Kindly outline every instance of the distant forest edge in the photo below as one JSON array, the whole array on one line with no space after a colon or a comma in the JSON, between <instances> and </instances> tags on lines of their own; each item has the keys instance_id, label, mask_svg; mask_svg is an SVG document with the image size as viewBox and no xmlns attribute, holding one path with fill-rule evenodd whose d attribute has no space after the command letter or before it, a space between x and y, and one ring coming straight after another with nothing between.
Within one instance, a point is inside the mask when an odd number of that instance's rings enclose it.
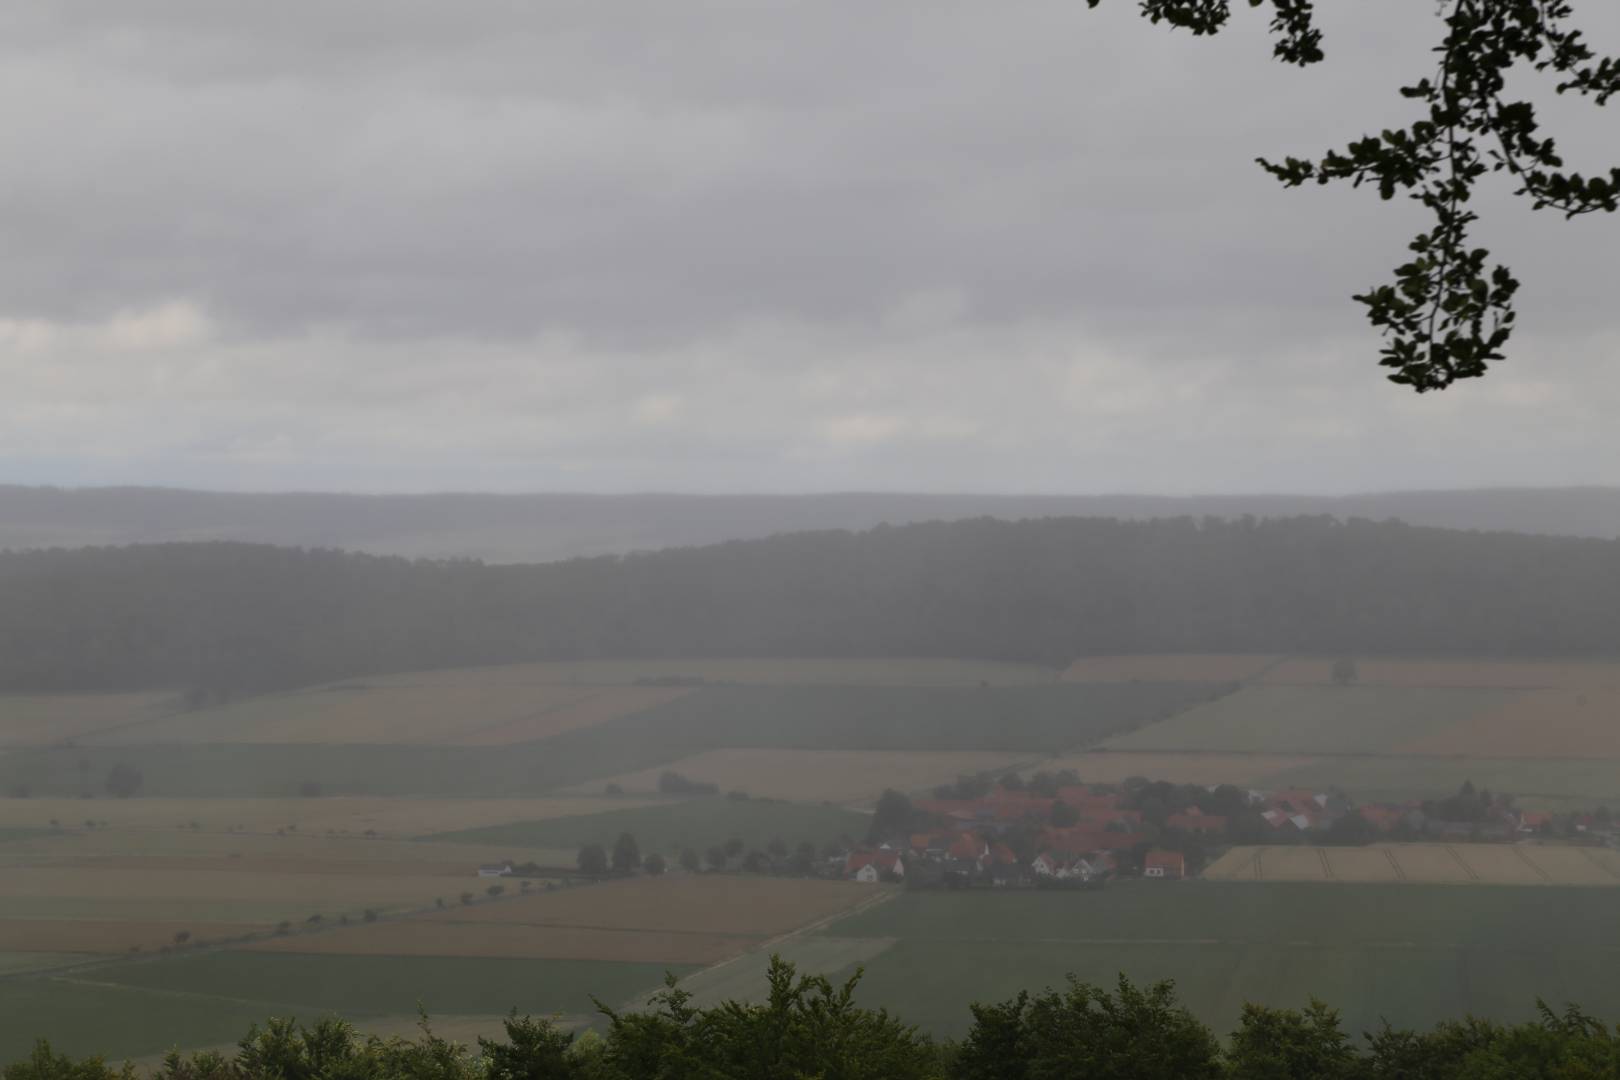
<instances>
[{"instance_id":1,"label":"distant forest edge","mask_svg":"<svg viewBox=\"0 0 1620 1080\"><path fill-rule=\"evenodd\" d=\"M1058 518L1012 522L988 519L796 534L643 554L500 566L219 542L0 553L0 688L16 691L187 688L200 702L375 673L538 660L706 657L950 657L1062 665L1077 657L1105 653L1216 652L1608 657L1620 651L1620 541L1444 530L1387 522L1298 517L1272 520Z\"/></svg>"},{"instance_id":2,"label":"distant forest edge","mask_svg":"<svg viewBox=\"0 0 1620 1080\"><path fill-rule=\"evenodd\" d=\"M1024 495L865 493L763 495L413 494L231 493L136 487L65 488L0 485L0 550L222 540L340 549L417 558L474 558L497 563L527 563L760 538L790 532L993 517L1006 520L1058 517L1148 518L1331 515L1342 518L1395 519L1427 527L1491 530L1612 539L1620 535L1620 488L1497 489L1376 493L1339 496L1273 495L1146 496L1136 495Z\"/></svg>"}]
</instances>

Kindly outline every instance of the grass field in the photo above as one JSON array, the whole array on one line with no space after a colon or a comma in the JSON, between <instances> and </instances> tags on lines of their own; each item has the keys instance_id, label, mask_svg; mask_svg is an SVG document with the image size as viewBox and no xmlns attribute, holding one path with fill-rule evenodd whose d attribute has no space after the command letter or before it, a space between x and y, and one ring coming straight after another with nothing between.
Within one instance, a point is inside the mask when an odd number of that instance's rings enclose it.
<instances>
[{"instance_id":1,"label":"grass field","mask_svg":"<svg viewBox=\"0 0 1620 1080\"><path fill-rule=\"evenodd\" d=\"M683 964L710 964L736 955L769 939L838 914L883 895L882 890L847 882L740 877L728 875L672 875L660 878L641 878L509 898L404 919L268 940L248 947L257 951L358 955L513 956L554 959L630 960Z\"/></svg>"},{"instance_id":2,"label":"grass field","mask_svg":"<svg viewBox=\"0 0 1620 1080\"><path fill-rule=\"evenodd\" d=\"M740 790L756 795L797 801L872 802L887 788L908 792L923 790L963 775L988 771L1000 774L1029 761L1031 755L992 751L888 751L788 750L735 748L710 751L650 769L624 774L579 788L580 792L600 792L604 783L615 783L627 794L656 793L661 774L673 770L689 780L713 783L723 792Z\"/></svg>"},{"instance_id":3,"label":"grass field","mask_svg":"<svg viewBox=\"0 0 1620 1080\"><path fill-rule=\"evenodd\" d=\"M587 843L599 843L610 848L623 831L634 834L643 852L677 853L688 846L700 853L735 836L751 848L762 849L774 839L780 839L792 847L805 840L819 847L844 837L863 838L871 819L866 815L835 806L705 797L663 806L618 810L588 816L509 824L440 835L433 839L489 845L574 850Z\"/></svg>"},{"instance_id":4,"label":"grass field","mask_svg":"<svg viewBox=\"0 0 1620 1080\"><path fill-rule=\"evenodd\" d=\"M492 683L397 685L346 684L257 697L221 707L178 713L82 738L84 745L235 743L495 745L532 741L654 707L690 692L679 688Z\"/></svg>"},{"instance_id":5,"label":"grass field","mask_svg":"<svg viewBox=\"0 0 1620 1080\"><path fill-rule=\"evenodd\" d=\"M271 833L286 831L316 834L410 836L455 831L518 820L542 820L659 804L664 800L649 798L556 797L524 799L445 799L332 797L299 799L198 799L150 798L85 800L56 798L0 799L0 828L13 825L32 829L34 835L54 822L65 828L79 827L88 818L116 829L167 829Z\"/></svg>"},{"instance_id":6,"label":"grass field","mask_svg":"<svg viewBox=\"0 0 1620 1080\"><path fill-rule=\"evenodd\" d=\"M1397 1025L1423 1025L1467 1013L1515 1020L1532 1017L1537 994L1554 1004L1575 1000L1604 1017L1620 1013L1620 986L1611 975L1620 956L1620 924L1612 916L1614 895L1607 890L1556 887L1472 889L1403 884L1331 890L1307 884L1192 881L1183 883L1129 882L1091 893L974 893L914 892L826 927L828 937L898 938L898 943L868 960L859 997L869 1004L886 1006L940 1034L961 1034L971 1021L967 1006L974 1000L1002 1000L1022 989L1061 984L1068 974L1110 985L1121 971L1138 981L1171 978L1192 1010L1220 1032L1232 1030L1244 1000L1300 1008L1313 994L1344 1010L1345 1027L1352 1032L1374 1029L1384 1016Z\"/></svg>"},{"instance_id":7,"label":"grass field","mask_svg":"<svg viewBox=\"0 0 1620 1080\"><path fill-rule=\"evenodd\" d=\"M1205 870L1204 876L1210 880L1305 881L1352 883L1382 882L1538 885L1620 885L1620 852L1601 848L1524 844L1404 844L1361 847L1245 846L1231 848Z\"/></svg>"},{"instance_id":8,"label":"grass field","mask_svg":"<svg viewBox=\"0 0 1620 1080\"><path fill-rule=\"evenodd\" d=\"M1107 747L1120 750L1174 750L1305 755L1394 753L1398 747L1443 731L1461 721L1504 704L1510 693L1492 689L1441 689L1364 686L1261 686L1248 688L1188 710L1162 722L1108 740Z\"/></svg>"},{"instance_id":9,"label":"grass field","mask_svg":"<svg viewBox=\"0 0 1620 1080\"><path fill-rule=\"evenodd\" d=\"M29 977L0 982L0 1061L13 1062L27 1053L36 1037L49 1038L55 1049L74 1054L105 1053L118 1058L153 1055L176 1045L191 1047L231 1044L273 1014L311 1020L336 1012L356 1018L411 1016L420 1004L434 1014L450 1016L500 1016L514 1008L536 1015L593 1016L592 993L607 1001L626 1001L661 982L668 965L457 957L350 957L229 951L183 954L124 962L71 978ZM673 966L678 975L694 969Z\"/></svg>"}]
</instances>

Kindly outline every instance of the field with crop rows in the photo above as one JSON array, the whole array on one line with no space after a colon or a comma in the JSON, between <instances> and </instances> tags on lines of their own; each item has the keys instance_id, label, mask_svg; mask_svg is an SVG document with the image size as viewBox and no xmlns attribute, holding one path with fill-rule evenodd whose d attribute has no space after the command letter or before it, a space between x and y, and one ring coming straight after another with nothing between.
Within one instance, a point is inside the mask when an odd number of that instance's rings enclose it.
<instances>
[{"instance_id":1,"label":"field with crop rows","mask_svg":"<svg viewBox=\"0 0 1620 1080\"><path fill-rule=\"evenodd\" d=\"M1620 886L1620 852L1604 848L1530 844L1440 844L1420 843L1354 847L1240 846L1230 849L1204 871L1209 880L1250 881L1305 881L1351 883L1388 882L1502 885Z\"/></svg>"}]
</instances>

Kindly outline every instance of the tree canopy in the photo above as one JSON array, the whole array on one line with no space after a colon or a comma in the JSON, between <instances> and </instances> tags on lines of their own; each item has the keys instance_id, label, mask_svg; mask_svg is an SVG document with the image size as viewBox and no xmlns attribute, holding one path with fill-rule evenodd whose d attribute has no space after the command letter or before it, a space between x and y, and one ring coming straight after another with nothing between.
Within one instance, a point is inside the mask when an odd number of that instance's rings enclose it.
<instances>
[{"instance_id":1,"label":"tree canopy","mask_svg":"<svg viewBox=\"0 0 1620 1080\"><path fill-rule=\"evenodd\" d=\"M1598 55L1570 23L1574 13L1570 0L1438 0L1437 11L1444 26L1434 71L1399 89L1418 108L1410 125L1363 136L1316 159L1259 160L1259 164L1287 187L1338 182L1375 187L1383 200L1404 196L1425 207L1433 223L1410 243L1411 258L1396 268L1392 280L1354 296L1385 340L1378 363L1393 370L1388 379L1422 393L1485 374L1491 363L1500 360L1517 321L1513 301L1520 284L1506 265L1489 265L1490 251L1470 244L1470 228L1479 218L1470 205L1480 179L1504 172L1536 210L1551 209L1567 218L1620 209L1620 167L1589 177L1566 168L1555 139L1543 133L1532 102L1509 96L1507 79L1516 67L1553 75L1558 94L1572 93L1601 106L1620 90L1620 59ZM1269 7L1277 60L1304 67L1326 59L1314 0L1248 0L1249 8ZM1229 23L1233 0L1139 0L1143 17L1200 35L1216 34Z\"/></svg>"}]
</instances>

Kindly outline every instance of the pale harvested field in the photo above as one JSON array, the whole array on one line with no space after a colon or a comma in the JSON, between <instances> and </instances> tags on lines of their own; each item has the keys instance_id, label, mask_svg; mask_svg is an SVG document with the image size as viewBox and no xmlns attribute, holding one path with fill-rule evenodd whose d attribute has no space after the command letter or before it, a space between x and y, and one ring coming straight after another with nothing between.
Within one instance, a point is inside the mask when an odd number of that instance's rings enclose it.
<instances>
[{"instance_id":1,"label":"pale harvested field","mask_svg":"<svg viewBox=\"0 0 1620 1080\"><path fill-rule=\"evenodd\" d=\"M471 680L463 683L342 684L252 698L221 707L171 715L83 739L87 745L190 744L453 744L486 736L496 744L539 739L642 710L686 691L656 688L615 687Z\"/></svg>"},{"instance_id":2,"label":"pale harvested field","mask_svg":"<svg viewBox=\"0 0 1620 1080\"><path fill-rule=\"evenodd\" d=\"M1401 752L1411 754L1463 754L1480 757L1553 758L1620 758L1620 689L1559 689L1528 691L1479 716L1465 720L1402 747Z\"/></svg>"},{"instance_id":3,"label":"pale harvested field","mask_svg":"<svg viewBox=\"0 0 1620 1080\"><path fill-rule=\"evenodd\" d=\"M828 801L838 803L875 800L887 787L902 791L917 791L981 771L1003 772L1030 761L1030 754L968 751L864 751L745 749L730 748L706 752L663 765L578 786L576 792L601 792L606 783L616 783L629 795L656 792L660 775L671 770L690 780L717 784L722 793L740 789L752 795L806 802Z\"/></svg>"},{"instance_id":4,"label":"pale harvested field","mask_svg":"<svg viewBox=\"0 0 1620 1080\"><path fill-rule=\"evenodd\" d=\"M1268 881L1327 881L1327 865L1320 849L1312 847L1279 846L1266 848L1261 852L1256 867L1260 879Z\"/></svg>"},{"instance_id":5,"label":"pale harvested field","mask_svg":"<svg viewBox=\"0 0 1620 1080\"><path fill-rule=\"evenodd\" d=\"M269 938L242 947L254 951L363 956L509 957L531 959L630 961L655 963L707 965L738 955L760 939L734 935L602 929L498 922L455 922L439 920L391 920L325 932Z\"/></svg>"},{"instance_id":6,"label":"pale harvested field","mask_svg":"<svg viewBox=\"0 0 1620 1080\"><path fill-rule=\"evenodd\" d=\"M167 691L113 694L0 695L0 747L51 745L77 739L112 728L149 721L178 707L176 695Z\"/></svg>"},{"instance_id":7,"label":"pale harvested field","mask_svg":"<svg viewBox=\"0 0 1620 1080\"><path fill-rule=\"evenodd\" d=\"M1330 878L1339 881L1359 883L1378 882L1394 882L1400 879L1395 865L1384 845L1372 847L1336 847L1320 849L1326 857Z\"/></svg>"},{"instance_id":8,"label":"pale harvested field","mask_svg":"<svg viewBox=\"0 0 1620 1080\"><path fill-rule=\"evenodd\" d=\"M593 686L624 686L648 679L700 678L709 682L766 685L891 685L902 686L963 685L1020 685L1055 681L1059 673L1055 669L1033 665L987 661L926 658L697 658L670 660L605 660L524 664L393 675L365 680L367 685L377 687L401 686L422 687L481 685L521 686L544 685Z\"/></svg>"},{"instance_id":9,"label":"pale harvested field","mask_svg":"<svg viewBox=\"0 0 1620 1080\"><path fill-rule=\"evenodd\" d=\"M1358 679L1361 684L1411 687L1505 689L1563 688L1620 689L1620 664L1571 662L1357 659ZM1270 684L1320 685L1330 684L1334 657L1319 658L1294 657L1265 672L1260 681Z\"/></svg>"},{"instance_id":10,"label":"pale harvested field","mask_svg":"<svg viewBox=\"0 0 1620 1080\"><path fill-rule=\"evenodd\" d=\"M1264 754L1242 754L1107 751L1077 754L1043 761L1025 773L1036 771L1074 770L1085 783L1118 783L1130 777L1139 777L1179 784L1215 785L1225 783L1241 786L1263 786L1268 779L1281 771L1314 764L1317 759L1310 757Z\"/></svg>"},{"instance_id":11,"label":"pale harvested field","mask_svg":"<svg viewBox=\"0 0 1620 1080\"><path fill-rule=\"evenodd\" d=\"M595 690L584 698L556 710L468 732L446 741L451 744L473 746L510 745L543 739L564 731L587 727L651 709L692 693L692 688L612 687Z\"/></svg>"},{"instance_id":12,"label":"pale harvested field","mask_svg":"<svg viewBox=\"0 0 1620 1080\"><path fill-rule=\"evenodd\" d=\"M1087 657L1076 661L1062 674L1063 681L1076 682L1238 682L1253 678L1280 658L1274 655L1240 654L1165 654Z\"/></svg>"},{"instance_id":13,"label":"pale harvested field","mask_svg":"<svg viewBox=\"0 0 1620 1080\"><path fill-rule=\"evenodd\" d=\"M0 951L42 953L123 954L135 948L150 952L173 943L176 933L188 932L192 944L220 941L271 928L271 924L209 923L174 921L135 921L56 919L0 919Z\"/></svg>"},{"instance_id":14,"label":"pale harvested field","mask_svg":"<svg viewBox=\"0 0 1620 1080\"><path fill-rule=\"evenodd\" d=\"M0 826L49 827L55 821L65 828L79 827L88 818L118 829L193 829L206 832L238 831L268 833L284 830L318 834L335 833L361 837L369 830L384 836L408 837L463 830L518 821L547 820L657 804L658 799L582 797L425 799L373 797L332 797L301 799L207 799L145 798L84 800L63 798L0 799Z\"/></svg>"},{"instance_id":15,"label":"pale harvested field","mask_svg":"<svg viewBox=\"0 0 1620 1080\"><path fill-rule=\"evenodd\" d=\"M1523 845L1518 850L1553 881L1566 884L1599 885L1620 885L1620 852L1604 849L1547 845Z\"/></svg>"},{"instance_id":16,"label":"pale harvested field","mask_svg":"<svg viewBox=\"0 0 1620 1080\"><path fill-rule=\"evenodd\" d=\"M854 882L713 875L670 875L654 878L637 878L552 892L424 915L421 922L479 922L751 936L780 934L842 912L879 894L875 887Z\"/></svg>"},{"instance_id":17,"label":"pale harvested field","mask_svg":"<svg viewBox=\"0 0 1620 1080\"><path fill-rule=\"evenodd\" d=\"M1528 844L1458 844L1420 843L1355 847L1235 846L1205 870L1204 877L1219 880L1447 883L1493 885L1620 885L1620 852L1598 848Z\"/></svg>"}]
</instances>

